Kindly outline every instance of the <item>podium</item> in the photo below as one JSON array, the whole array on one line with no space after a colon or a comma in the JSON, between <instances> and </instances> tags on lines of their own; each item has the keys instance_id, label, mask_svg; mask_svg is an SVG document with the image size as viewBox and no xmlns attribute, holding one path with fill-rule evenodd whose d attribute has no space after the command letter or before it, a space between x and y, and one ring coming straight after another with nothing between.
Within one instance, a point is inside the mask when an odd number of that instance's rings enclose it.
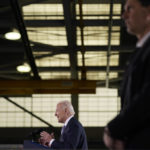
<instances>
[{"instance_id":1,"label":"podium","mask_svg":"<svg viewBox=\"0 0 150 150\"><path fill-rule=\"evenodd\" d=\"M23 150L36 150L34 149L39 150L47 150L51 148L47 147L46 147L35 142L33 142L30 140L25 140L23 146Z\"/></svg>"}]
</instances>

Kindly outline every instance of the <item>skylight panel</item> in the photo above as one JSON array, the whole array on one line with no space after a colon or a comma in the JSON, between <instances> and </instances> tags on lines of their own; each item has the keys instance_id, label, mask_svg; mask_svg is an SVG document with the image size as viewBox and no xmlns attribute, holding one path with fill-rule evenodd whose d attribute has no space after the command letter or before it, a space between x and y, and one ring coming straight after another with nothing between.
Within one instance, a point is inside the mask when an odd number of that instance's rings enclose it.
<instances>
[{"instance_id":1,"label":"skylight panel","mask_svg":"<svg viewBox=\"0 0 150 150\"><path fill-rule=\"evenodd\" d=\"M26 20L49 20L60 19L64 19L63 13L63 9L62 4L29 4L31 5L23 6L23 12L25 21Z\"/></svg>"}]
</instances>

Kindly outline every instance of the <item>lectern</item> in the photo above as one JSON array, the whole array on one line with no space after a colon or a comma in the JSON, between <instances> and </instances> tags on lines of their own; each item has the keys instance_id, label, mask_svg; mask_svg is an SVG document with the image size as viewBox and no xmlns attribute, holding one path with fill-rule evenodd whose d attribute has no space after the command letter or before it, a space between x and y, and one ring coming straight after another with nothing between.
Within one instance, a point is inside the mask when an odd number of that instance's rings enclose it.
<instances>
[{"instance_id":1,"label":"lectern","mask_svg":"<svg viewBox=\"0 0 150 150\"><path fill-rule=\"evenodd\" d=\"M46 147L35 142L33 142L30 140L25 140L24 143L23 150L47 150L51 148Z\"/></svg>"}]
</instances>

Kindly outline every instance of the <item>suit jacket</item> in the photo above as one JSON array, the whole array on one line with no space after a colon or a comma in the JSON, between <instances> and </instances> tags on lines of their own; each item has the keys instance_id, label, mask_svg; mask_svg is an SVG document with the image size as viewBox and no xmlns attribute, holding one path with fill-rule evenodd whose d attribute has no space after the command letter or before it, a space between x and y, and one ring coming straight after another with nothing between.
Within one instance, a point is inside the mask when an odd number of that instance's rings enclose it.
<instances>
[{"instance_id":1,"label":"suit jacket","mask_svg":"<svg viewBox=\"0 0 150 150\"><path fill-rule=\"evenodd\" d=\"M68 149L73 150L77 149L84 150L88 150L87 140L86 135L84 129L80 123L73 117L74 118L71 118L64 130L61 136L59 141L56 140L52 143L51 148L54 149L62 149L66 150Z\"/></svg>"},{"instance_id":2,"label":"suit jacket","mask_svg":"<svg viewBox=\"0 0 150 150\"><path fill-rule=\"evenodd\" d=\"M137 139L139 133L143 132L143 134L141 138L146 141L147 135L149 135L149 140L150 138L150 129L149 131L150 125L150 73L150 38L149 38L141 49L137 50L134 55L130 61L130 63L126 71L121 90L121 99L122 107L120 112L113 120L108 123L108 127L110 131L111 136L118 139L125 140L131 142L132 139L136 137ZM149 141L148 147L150 148L150 143Z\"/></svg>"}]
</instances>

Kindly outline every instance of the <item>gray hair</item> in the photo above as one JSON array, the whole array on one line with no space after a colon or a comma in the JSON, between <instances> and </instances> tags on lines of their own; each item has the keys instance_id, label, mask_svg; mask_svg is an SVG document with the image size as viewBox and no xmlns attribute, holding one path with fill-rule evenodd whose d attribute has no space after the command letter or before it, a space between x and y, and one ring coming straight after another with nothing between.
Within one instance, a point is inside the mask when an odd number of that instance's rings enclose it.
<instances>
[{"instance_id":1,"label":"gray hair","mask_svg":"<svg viewBox=\"0 0 150 150\"><path fill-rule=\"evenodd\" d=\"M75 113L74 109L71 103L72 102L70 102L66 100L65 101L61 101L57 104L61 104L63 106L61 107L67 108L71 115L74 115Z\"/></svg>"}]
</instances>

